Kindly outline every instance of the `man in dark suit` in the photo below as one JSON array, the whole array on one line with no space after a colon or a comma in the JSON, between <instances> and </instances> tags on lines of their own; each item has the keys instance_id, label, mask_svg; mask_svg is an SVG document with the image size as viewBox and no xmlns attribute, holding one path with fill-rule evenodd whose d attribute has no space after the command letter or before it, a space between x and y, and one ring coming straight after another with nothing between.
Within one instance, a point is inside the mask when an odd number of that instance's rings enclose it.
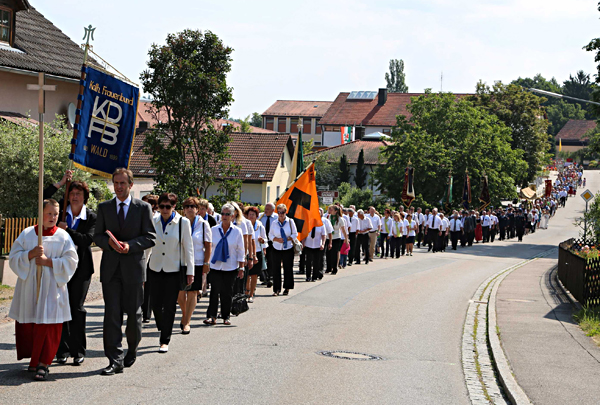
<instances>
[{"instance_id":1,"label":"man in dark suit","mask_svg":"<svg viewBox=\"0 0 600 405\"><path fill-rule=\"evenodd\" d=\"M142 322L143 284L145 277L145 262L142 257L145 250L155 245L155 230L152 218L152 208L149 204L130 196L130 190L133 184L133 175L130 170L121 168L114 172L112 178L116 198L99 204L94 240L103 250L100 272L105 308L103 331L104 351L110 363L102 372L103 376L122 372L124 367L130 367L136 361L136 351L142 335ZM128 345L127 355L123 358L122 333L123 313L127 314L126 336ZM105 232L109 230L120 243L115 243Z\"/></svg>"}]
</instances>

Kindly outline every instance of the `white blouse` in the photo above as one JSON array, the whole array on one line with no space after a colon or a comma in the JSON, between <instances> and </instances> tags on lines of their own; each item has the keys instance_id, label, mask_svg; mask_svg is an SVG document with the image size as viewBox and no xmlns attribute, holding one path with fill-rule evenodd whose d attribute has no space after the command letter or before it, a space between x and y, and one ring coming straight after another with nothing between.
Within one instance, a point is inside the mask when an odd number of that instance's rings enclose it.
<instances>
[{"instance_id":1,"label":"white blouse","mask_svg":"<svg viewBox=\"0 0 600 405\"><path fill-rule=\"evenodd\" d=\"M195 225L193 223L192 238L194 249L194 260L195 266L200 266L204 264L205 253L204 250L204 242L212 242L212 230L208 222L201 217L196 215Z\"/></svg>"},{"instance_id":2,"label":"white blouse","mask_svg":"<svg viewBox=\"0 0 600 405\"><path fill-rule=\"evenodd\" d=\"M222 223L212 227L212 248L210 264L210 268L215 270L230 271L237 270L240 262L245 262L245 250L243 237L241 229L234 225L230 225L231 231L227 239L229 250L229 259L225 262L218 261L213 264L212 260L217 249L217 245L221 240L221 233L219 229L226 235L226 231L224 233Z\"/></svg>"},{"instance_id":3,"label":"white blouse","mask_svg":"<svg viewBox=\"0 0 600 405\"><path fill-rule=\"evenodd\" d=\"M37 282L37 266L34 260L28 258L29 251L38 246L38 237L33 227L27 227L19 236L12 247L9 256L9 266L18 277L14 295L9 313L9 317L21 323L52 324L63 323L72 319L70 310L67 284L75 272L78 264L78 257L76 248L67 232L58 228L54 235L43 237L42 244L45 256L51 259L53 267L42 266L39 298L36 304Z\"/></svg>"},{"instance_id":4,"label":"white blouse","mask_svg":"<svg viewBox=\"0 0 600 405\"><path fill-rule=\"evenodd\" d=\"M274 240L274 238L282 238L280 229L283 229L285 234L285 240L289 237L295 240L298 236L297 228L293 220L287 217L286 218L283 223L283 227L280 226L279 220L274 221L271 226L269 237L270 240ZM273 242L273 247L277 250L287 250L293 248L293 241L287 241L287 248L284 249L284 244L279 242Z\"/></svg>"},{"instance_id":5,"label":"white blouse","mask_svg":"<svg viewBox=\"0 0 600 405\"><path fill-rule=\"evenodd\" d=\"M268 241L265 229L261 221L257 220L256 219L254 226L254 238L256 247L256 251L257 253L262 251L262 249L267 247L267 241ZM262 244L258 241L258 238L263 238L264 242L265 241L264 245L260 245ZM252 225L251 222L250 220L250 225Z\"/></svg>"}]
</instances>

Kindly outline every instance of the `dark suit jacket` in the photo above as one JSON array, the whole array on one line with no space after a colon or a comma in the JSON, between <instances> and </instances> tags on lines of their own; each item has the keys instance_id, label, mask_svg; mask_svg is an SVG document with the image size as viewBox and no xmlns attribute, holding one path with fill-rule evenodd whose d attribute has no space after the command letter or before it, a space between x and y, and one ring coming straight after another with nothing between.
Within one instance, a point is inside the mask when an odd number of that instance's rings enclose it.
<instances>
[{"instance_id":1,"label":"dark suit jacket","mask_svg":"<svg viewBox=\"0 0 600 405\"><path fill-rule=\"evenodd\" d=\"M66 231L71 237L77 248L77 252L79 260L75 274L71 280L78 279L89 279L94 272L94 268L91 249L97 216L90 209L86 207L87 220L80 220L77 230L67 228ZM43 191L43 199L49 199L56 193L57 189L54 185L50 185ZM59 218L59 222L62 221L64 197L59 201L60 207Z\"/></svg>"},{"instance_id":2,"label":"dark suit jacket","mask_svg":"<svg viewBox=\"0 0 600 405\"><path fill-rule=\"evenodd\" d=\"M103 253L100 270L100 282L109 282L119 266L124 285L144 282L145 264L143 257L144 250L154 246L156 234L152 218L152 209L149 204L133 197L127 213L123 229L120 228L117 213L116 198L100 203L98 207L98 214L94 238L94 242L103 249ZM123 241L129 243L129 251L126 255L118 253L110 247L105 230L110 230L119 241Z\"/></svg>"}]
</instances>

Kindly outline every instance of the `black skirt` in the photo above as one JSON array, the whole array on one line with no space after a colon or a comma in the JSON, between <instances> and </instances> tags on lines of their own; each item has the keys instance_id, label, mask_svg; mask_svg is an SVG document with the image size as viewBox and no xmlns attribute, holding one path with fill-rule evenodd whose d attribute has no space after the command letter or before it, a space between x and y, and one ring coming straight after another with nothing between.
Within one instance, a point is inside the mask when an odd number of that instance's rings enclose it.
<instances>
[{"instance_id":1,"label":"black skirt","mask_svg":"<svg viewBox=\"0 0 600 405\"><path fill-rule=\"evenodd\" d=\"M201 291L202 289L202 280L203 266L195 266L195 269L194 280L189 291Z\"/></svg>"},{"instance_id":2,"label":"black skirt","mask_svg":"<svg viewBox=\"0 0 600 405\"><path fill-rule=\"evenodd\" d=\"M256 256L258 261L258 263L254 264L252 268L249 271L249 276L251 276L256 275L256 276L260 275L262 266L262 258L263 254L262 249L260 252L256 252Z\"/></svg>"}]
</instances>

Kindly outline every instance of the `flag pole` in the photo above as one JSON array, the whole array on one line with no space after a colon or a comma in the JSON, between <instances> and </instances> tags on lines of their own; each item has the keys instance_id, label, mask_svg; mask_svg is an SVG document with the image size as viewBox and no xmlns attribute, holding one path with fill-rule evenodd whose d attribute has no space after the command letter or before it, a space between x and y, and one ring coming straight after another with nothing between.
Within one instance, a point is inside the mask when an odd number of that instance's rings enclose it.
<instances>
[{"instance_id":1,"label":"flag pole","mask_svg":"<svg viewBox=\"0 0 600 405\"><path fill-rule=\"evenodd\" d=\"M84 87L83 83L85 82L86 76L85 69L90 48L90 39L94 41L94 32L96 28L92 28L92 24L87 27L84 27L84 35L83 39L87 42L83 45L84 51L84 57L81 71L79 93L77 104L77 110L81 110L83 99ZM69 158L69 163L68 170L73 170L73 161L72 157L75 152L76 144L76 140L78 136L78 129L80 121L80 115L76 113L76 116L73 131L73 138L71 144L71 150ZM68 180L65 186L65 193L63 203L62 222L65 221L68 202L68 194L71 182L71 180Z\"/></svg>"}]
</instances>

